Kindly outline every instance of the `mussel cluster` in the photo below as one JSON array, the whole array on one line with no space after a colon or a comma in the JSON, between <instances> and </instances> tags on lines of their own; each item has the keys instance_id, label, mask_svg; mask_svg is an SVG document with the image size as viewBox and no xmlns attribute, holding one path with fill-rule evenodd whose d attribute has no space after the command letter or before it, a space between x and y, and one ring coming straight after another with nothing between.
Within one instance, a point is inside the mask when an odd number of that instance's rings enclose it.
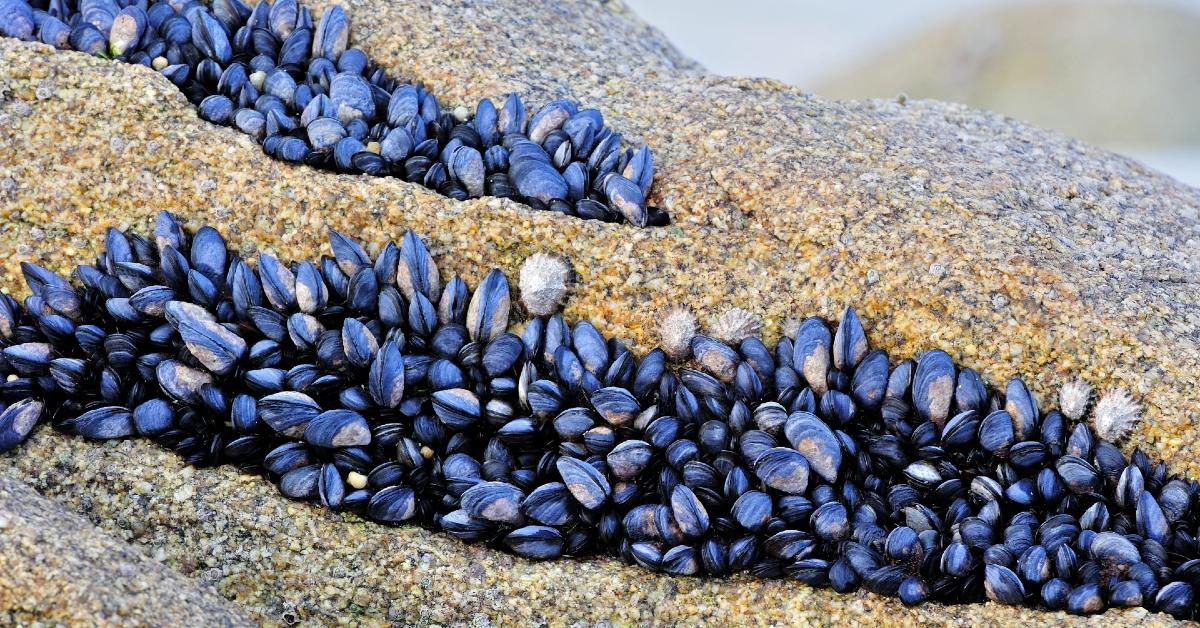
<instances>
[{"instance_id":1,"label":"mussel cluster","mask_svg":"<svg viewBox=\"0 0 1200 628\"><path fill-rule=\"evenodd\" d=\"M522 300L543 299L518 335L509 330L514 305L507 276L493 269L472 292L458 275L446 282L423 241L412 232L372 253L345 235L331 232L332 255L315 262L286 263L263 253L252 267L209 226L188 235L174 216L162 213L151 237L108 230L105 253L73 271L76 283L35 264L22 265L31 294L23 303L0 295L0 452L17 446L40 419L90 439L150 437L196 465L232 464L270 479L286 496L387 523L410 521L533 559L602 554L677 576L747 574L789 578L846 592L862 588L911 603L995 601L1093 614L1109 606L1143 606L1186 619L1195 616L1199 574L1197 484L1099 437L1085 419L1089 390L1075 391L1063 411L1044 412L1022 381L1013 379L1000 394L940 349L892 365L884 350L872 350L853 308L831 329L821 318L809 318L771 349L753 334L731 345L701 334L690 340L691 367L671 369L661 348L640 358L584 320L571 325L551 306L563 271L545 259L521 276Z\"/></svg>"},{"instance_id":2,"label":"mussel cluster","mask_svg":"<svg viewBox=\"0 0 1200 628\"><path fill-rule=\"evenodd\" d=\"M349 46L349 21L341 6L330 6L315 25L309 9L292 0L260 1L251 8L240 0L214 0L209 7L195 0L34 0L0 0L0 34L152 67L178 86L207 121L232 126L254 137L271 157L344 172L397 176L460 200L487 195L517 199L531 206L588 219L630 223L639 227L666 225L668 214L645 203L655 171L649 148L622 148L622 135L606 126L601 113L569 100L554 100L529 116L519 95L510 93L500 109L484 98L474 110L443 111L436 97L423 86L390 78L359 49Z\"/></svg>"}]
</instances>

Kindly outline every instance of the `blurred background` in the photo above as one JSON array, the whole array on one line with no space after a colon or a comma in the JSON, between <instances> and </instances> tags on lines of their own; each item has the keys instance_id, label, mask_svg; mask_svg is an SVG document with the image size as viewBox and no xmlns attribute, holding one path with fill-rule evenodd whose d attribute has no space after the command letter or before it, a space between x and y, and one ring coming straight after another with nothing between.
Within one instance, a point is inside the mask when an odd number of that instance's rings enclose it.
<instances>
[{"instance_id":1,"label":"blurred background","mask_svg":"<svg viewBox=\"0 0 1200 628\"><path fill-rule=\"evenodd\" d=\"M639 15L666 33L682 51L719 74L771 77L825 97L858 98L907 96L961 102L1057 130L1122 153L1195 186L1200 186L1200 0L858 0L843 2L817 0L625 0Z\"/></svg>"}]
</instances>

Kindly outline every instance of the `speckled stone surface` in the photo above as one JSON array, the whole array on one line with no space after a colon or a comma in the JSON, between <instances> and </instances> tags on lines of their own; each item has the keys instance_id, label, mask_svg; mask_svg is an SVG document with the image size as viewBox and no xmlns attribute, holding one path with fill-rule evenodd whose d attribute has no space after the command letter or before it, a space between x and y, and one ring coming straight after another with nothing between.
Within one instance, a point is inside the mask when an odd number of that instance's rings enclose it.
<instances>
[{"instance_id":1,"label":"speckled stone surface","mask_svg":"<svg viewBox=\"0 0 1200 628\"><path fill-rule=\"evenodd\" d=\"M204 586L146 557L133 547L95 528L90 522L21 482L0 474L0 575L0 624L7 625L37 621L48 624L65 623L80 625L124 624L129 625L161 625L248 626L257 623L249 613L222 598L209 586Z\"/></svg>"},{"instance_id":2,"label":"speckled stone surface","mask_svg":"<svg viewBox=\"0 0 1200 628\"><path fill-rule=\"evenodd\" d=\"M762 315L770 342L790 317L817 314L834 319L851 302L865 319L871 340L898 358L938 346L994 382L1020 374L1046 404L1063 379L1081 375L1101 386L1126 385L1145 401L1148 421L1132 442L1200 478L1194 415L1200 410L1200 283L1200 193L1117 155L992 114L938 102L830 102L775 82L708 76L617 3L499 1L486 3L362 1L348 3L355 42L394 73L425 80L448 106L520 89L532 104L565 95L600 108L617 129L655 149L658 175L651 201L670 210L673 226L646 230L572 219L492 198L459 203L399 180L334 175L272 161L246 136L202 122L175 88L152 71L0 38L0 285L21 294L18 261L29 259L62 271L95 255L107 225L148 230L157 209L174 209L193 222L218 224L242 251L269 250L289 259L323 252L326 226L380 243L410 227L427 237L443 271L460 271L472 285L493 265L514 274L522 258L538 250L557 251L572 259L581 279L566 311L646 350L655 342L655 319L669 304L687 303L707 322L734 305ZM191 472L147 444L90 445L44 433L12 459L11 473L43 476L37 487L83 508L108 528L145 507L129 503L128 487L148 476L164 501L181 489L195 494L168 507L136 542L175 565L263 572L220 581L219 590L251 607L266 608L286 598L312 618L450 622L479 619L663 621L826 622L1058 622L1063 618L997 607L903 609L897 602L866 595L843 598L787 582L672 580L602 562L532 564L416 531L339 524L336 516L281 500L257 480L226 471ZM182 525L168 517L191 508L211 514L221 526ZM63 482L36 460L48 456L70 460L76 470ZM291 549L270 554L285 525ZM1140 621L1140 615L1112 613L1102 621Z\"/></svg>"}]
</instances>

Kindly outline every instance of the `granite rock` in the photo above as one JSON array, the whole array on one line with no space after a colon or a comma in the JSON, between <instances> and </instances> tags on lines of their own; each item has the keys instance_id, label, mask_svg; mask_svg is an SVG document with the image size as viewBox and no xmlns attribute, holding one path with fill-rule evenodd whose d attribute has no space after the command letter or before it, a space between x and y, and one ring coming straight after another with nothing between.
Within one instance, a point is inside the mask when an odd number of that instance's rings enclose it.
<instances>
[{"instance_id":1,"label":"granite rock","mask_svg":"<svg viewBox=\"0 0 1200 628\"><path fill-rule=\"evenodd\" d=\"M258 622L250 613L218 595L211 586L202 585L155 561L124 542L94 527L90 522L9 475L0 475L0 575L0 624L15 625L34 621L50 624L92 625L160 625L251 626Z\"/></svg>"},{"instance_id":2,"label":"granite rock","mask_svg":"<svg viewBox=\"0 0 1200 628\"><path fill-rule=\"evenodd\" d=\"M422 79L450 106L519 89L531 103L566 95L598 108L633 141L653 146L659 173L650 200L672 213L671 227L645 230L568 218L495 198L456 202L395 179L335 175L272 161L245 135L204 123L174 87L150 70L0 38L0 287L23 294L17 262L29 259L61 271L96 255L106 226L148 230L158 209L172 209L195 224L217 224L245 254L263 249L294 260L323 252L326 226L359 235L376 246L411 227L427 237L442 269L459 271L473 285L494 265L514 276L524 257L541 250L570 257L580 279L565 312L645 350L654 345L656 320L671 304L688 304L707 323L732 306L761 315L770 342L793 315L836 317L850 303L866 320L871 341L899 358L937 346L996 383L1021 375L1047 405L1061 382L1080 375L1101 386L1127 386L1145 401L1147 421L1130 443L1200 478L1194 415L1200 407L1200 283L1200 193L1127 158L994 114L934 101L830 101L773 81L710 76L617 2L394 2L357 0L348 4L354 41L395 74ZM865 594L842 597L789 582L679 580L656 576L605 560L532 564L415 529L373 526L283 500L260 480L225 469L193 471L148 443L92 444L43 432L0 466L83 511L110 531L123 530L120 521L146 521L125 537L186 573L220 570L217 589L251 609L329 623L350 617L367 622L694 622L716 620L750 623L1017 623L1069 618L995 606L903 608L899 602ZM1163 620L1138 610L1105 614L1106 624ZM134 503L129 491L147 481L156 497ZM70 472L38 462L48 458L68 461Z\"/></svg>"}]
</instances>

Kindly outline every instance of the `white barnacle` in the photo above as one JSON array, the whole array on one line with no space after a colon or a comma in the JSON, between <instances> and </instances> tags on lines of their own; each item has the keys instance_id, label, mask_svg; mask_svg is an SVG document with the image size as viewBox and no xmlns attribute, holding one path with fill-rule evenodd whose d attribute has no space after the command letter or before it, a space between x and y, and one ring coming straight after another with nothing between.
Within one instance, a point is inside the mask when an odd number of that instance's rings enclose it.
<instances>
[{"instance_id":1,"label":"white barnacle","mask_svg":"<svg viewBox=\"0 0 1200 628\"><path fill-rule=\"evenodd\" d=\"M782 327L783 334L788 338L794 338L798 332L801 322L801 320L797 318L790 318L785 320Z\"/></svg>"},{"instance_id":2,"label":"white barnacle","mask_svg":"<svg viewBox=\"0 0 1200 628\"><path fill-rule=\"evenodd\" d=\"M550 316L557 312L563 303L571 283L572 268L566 259L559 255L539 252L527 258L520 269L519 284L522 302L532 316Z\"/></svg>"},{"instance_id":3,"label":"white barnacle","mask_svg":"<svg viewBox=\"0 0 1200 628\"><path fill-rule=\"evenodd\" d=\"M662 320L659 326L660 337L662 348L669 358L678 361L686 360L691 355L691 344L697 329L697 319L690 309L685 306L676 306L670 310Z\"/></svg>"},{"instance_id":4,"label":"white barnacle","mask_svg":"<svg viewBox=\"0 0 1200 628\"><path fill-rule=\"evenodd\" d=\"M1105 391L1096 404L1093 415L1094 427L1098 436L1113 443L1118 443L1126 437L1136 425L1140 419L1141 405L1133 399L1127 390L1122 387Z\"/></svg>"},{"instance_id":5,"label":"white barnacle","mask_svg":"<svg viewBox=\"0 0 1200 628\"><path fill-rule=\"evenodd\" d=\"M1093 389L1089 383L1080 377L1060 387L1059 396L1060 410L1064 416L1074 421L1078 421L1084 416L1091 401Z\"/></svg>"},{"instance_id":6,"label":"white barnacle","mask_svg":"<svg viewBox=\"0 0 1200 628\"><path fill-rule=\"evenodd\" d=\"M731 346L736 347L743 340L749 337L760 335L762 330L762 321L758 316L742 308L732 308L719 317L711 329L712 336Z\"/></svg>"}]
</instances>

